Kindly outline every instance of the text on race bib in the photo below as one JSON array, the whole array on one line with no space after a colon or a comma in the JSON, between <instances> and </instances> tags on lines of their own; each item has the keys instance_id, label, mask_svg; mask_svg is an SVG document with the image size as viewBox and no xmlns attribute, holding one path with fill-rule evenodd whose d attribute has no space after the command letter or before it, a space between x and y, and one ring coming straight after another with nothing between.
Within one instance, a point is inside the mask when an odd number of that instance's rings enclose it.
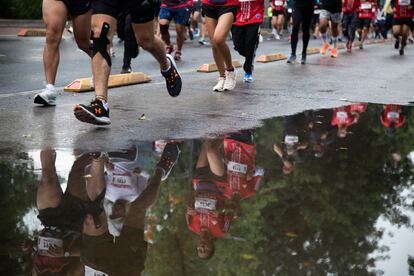
<instances>
[{"instance_id":1,"label":"text on race bib","mask_svg":"<svg viewBox=\"0 0 414 276\"><path fill-rule=\"evenodd\" d=\"M285 143L290 145L295 144L299 142L299 137L295 135L286 135L284 141Z\"/></svg>"},{"instance_id":2,"label":"text on race bib","mask_svg":"<svg viewBox=\"0 0 414 276\"><path fill-rule=\"evenodd\" d=\"M340 111L339 113L338 111L336 115L338 119L343 120L347 119L348 117L348 116L347 112Z\"/></svg>"},{"instance_id":3,"label":"text on race bib","mask_svg":"<svg viewBox=\"0 0 414 276\"><path fill-rule=\"evenodd\" d=\"M277 0L273 3L275 3L275 6L283 6L284 2L283 4L283 1L279 1Z\"/></svg>"},{"instance_id":4,"label":"text on race bib","mask_svg":"<svg viewBox=\"0 0 414 276\"><path fill-rule=\"evenodd\" d=\"M398 119L399 119L400 115L398 112L390 112L387 114L387 118L390 119L395 119L393 120Z\"/></svg>"},{"instance_id":5,"label":"text on race bib","mask_svg":"<svg viewBox=\"0 0 414 276\"><path fill-rule=\"evenodd\" d=\"M372 5L371 3L361 3L361 9L371 9Z\"/></svg>"},{"instance_id":6,"label":"text on race bib","mask_svg":"<svg viewBox=\"0 0 414 276\"><path fill-rule=\"evenodd\" d=\"M217 200L208 198L196 198L195 203L195 209L201 209L213 211L217 209L216 208Z\"/></svg>"},{"instance_id":7,"label":"text on race bib","mask_svg":"<svg viewBox=\"0 0 414 276\"><path fill-rule=\"evenodd\" d=\"M122 186L131 186L133 181L131 176L119 175L113 175L113 177L112 181L113 185Z\"/></svg>"},{"instance_id":8,"label":"text on race bib","mask_svg":"<svg viewBox=\"0 0 414 276\"><path fill-rule=\"evenodd\" d=\"M242 164L235 162L229 161L227 167L228 171L237 172L237 173L246 174L247 172L247 165Z\"/></svg>"},{"instance_id":9,"label":"text on race bib","mask_svg":"<svg viewBox=\"0 0 414 276\"><path fill-rule=\"evenodd\" d=\"M399 5L402 6L409 6L411 4L411 0L398 0Z\"/></svg>"},{"instance_id":10,"label":"text on race bib","mask_svg":"<svg viewBox=\"0 0 414 276\"><path fill-rule=\"evenodd\" d=\"M43 250L47 251L51 246L59 247L63 247L63 240L61 239L56 238L39 236L38 241L38 250Z\"/></svg>"}]
</instances>

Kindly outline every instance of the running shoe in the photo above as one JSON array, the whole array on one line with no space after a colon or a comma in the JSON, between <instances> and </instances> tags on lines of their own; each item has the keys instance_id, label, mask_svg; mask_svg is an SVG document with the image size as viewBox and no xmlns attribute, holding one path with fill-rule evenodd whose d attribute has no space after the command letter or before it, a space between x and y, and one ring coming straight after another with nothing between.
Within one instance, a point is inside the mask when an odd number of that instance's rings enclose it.
<instances>
[{"instance_id":1,"label":"running shoe","mask_svg":"<svg viewBox=\"0 0 414 276\"><path fill-rule=\"evenodd\" d=\"M224 87L223 85L224 91L234 90L232 89L234 89L236 85L237 75L237 71L235 68L234 71L225 71L225 78Z\"/></svg>"},{"instance_id":2,"label":"running shoe","mask_svg":"<svg viewBox=\"0 0 414 276\"><path fill-rule=\"evenodd\" d=\"M404 55L404 50L402 47L399 51L399 55L402 55L400 56Z\"/></svg>"},{"instance_id":3,"label":"running shoe","mask_svg":"<svg viewBox=\"0 0 414 276\"><path fill-rule=\"evenodd\" d=\"M399 49L400 41L399 39L396 39L394 46L394 48L398 50Z\"/></svg>"},{"instance_id":4,"label":"running shoe","mask_svg":"<svg viewBox=\"0 0 414 276\"><path fill-rule=\"evenodd\" d=\"M224 77L219 77L218 82L213 88L213 91L217 92L221 92L224 91L224 87L225 79Z\"/></svg>"},{"instance_id":5,"label":"running shoe","mask_svg":"<svg viewBox=\"0 0 414 276\"><path fill-rule=\"evenodd\" d=\"M46 89L43 89L41 93L36 94L34 98L34 103L36 104L40 104L46 106L52 106L56 105L55 102L57 95L57 93L54 86L51 84L47 84L45 88Z\"/></svg>"},{"instance_id":6,"label":"running shoe","mask_svg":"<svg viewBox=\"0 0 414 276\"><path fill-rule=\"evenodd\" d=\"M128 74L132 72L132 70L131 66L123 66L121 71L120 74Z\"/></svg>"},{"instance_id":7,"label":"running shoe","mask_svg":"<svg viewBox=\"0 0 414 276\"><path fill-rule=\"evenodd\" d=\"M249 73L245 72L243 80L244 82L249 83L253 82L253 77L252 73Z\"/></svg>"},{"instance_id":8,"label":"running shoe","mask_svg":"<svg viewBox=\"0 0 414 276\"><path fill-rule=\"evenodd\" d=\"M408 40L412 45L414 42L414 38L413 37L409 37Z\"/></svg>"},{"instance_id":9,"label":"running shoe","mask_svg":"<svg viewBox=\"0 0 414 276\"><path fill-rule=\"evenodd\" d=\"M302 53L301 60L301 64L306 64L307 54L306 53Z\"/></svg>"},{"instance_id":10,"label":"running shoe","mask_svg":"<svg viewBox=\"0 0 414 276\"><path fill-rule=\"evenodd\" d=\"M206 42L204 38L201 39L197 42L201 45L206 45Z\"/></svg>"},{"instance_id":11,"label":"running shoe","mask_svg":"<svg viewBox=\"0 0 414 276\"><path fill-rule=\"evenodd\" d=\"M182 85L182 81L180 76L176 68L176 65L174 60L171 55L167 54L167 56L166 56L170 63L170 68L166 71L165 72L161 71L161 73L165 79L166 81L166 85L168 92L170 96L175 97L179 95L181 91Z\"/></svg>"},{"instance_id":12,"label":"running shoe","mask_svg":"<svg viewBox=\"0 0 414 276\"><path fill-rule=\"evenodd\" d=\"M325 55L328 49L329 49L329 45L328 43L324 43L321 48L320 50L320 54Z\"/></svg>"},{"instance_id":13,"label":"running shoe","mask_svg":"<svg viewBox=\"0 0 414 276\"><path fill-rule=\"evenodd\" d=\"M291 64L295 62L297 57L296 56L296 55L291 54L287 60L287 63Z\"/></svg>"},{"instance_id":14,"label":"running shoe","mask_svg":"<svg viewBox=\"0 0 414 276\"><path fill-rule=\"evenodd\" d=\"M360 43L359 48L361 51L362 49L363 51L364 47L363 43Z\"/></svg>"},{"instance_id":15,"label":"running shoe","mask_svg":"<svg viewBox=\"0 0 414 276\"><path fill-rule=\"evenodd\" d=\"M77 104L74 109L74 114L77 119L83 122L98 125L109 125L111 122L109 116L109 105L98 99L94 99L89 105Z\"/></svg>"},{"instance_id":16,"label":"running shoe","mask_svg":"<svg viewBox=\"0 0 414 276\"><path fill-rule=\"evenodd\" d=\"M181 51L177 50L176 49L174 56L174 60L179 61L181 60L181 55L182 55Z\"/></svg>"},{"instance_id":17,"label":"running shoe","mask_svg":"<svg viewBox=\"0 0 414 276\"><path fill-rule=\"evenodd\" d=\"M352 42L351 41L347 41L346 46L347 52L351 53L352 51Z\"/></svg>"},{"instance_id":18,"label":"running shoe","mask_svg":"<svg viewBox=\"0 0 414 276\"><path fill-rule=\"evenodd\" d=\"M161 156L161 160L157 163L156 167L161 168L164 172L163 176L161 180L164 181L166 180L171 172L173 167L176 163L178 160L180 153L180 149L177 143L168 143L165 147Z\"/></svg>"},{"instance_id":19,"label":"running shoe","mask_svg":"<svg viewBox=\"0 0 414 276\"><path fill-rule=\"evenodd\" d=\"M194 37L199 37L200 35L200 29L196 28L194 32Z\"/></svg>"},{"instance_id":20,"label":"running shoe","mask_svg":"<svg viewBox=\"0 0 414 276\"><path fill-rule=\"evenodd\" d=\"M331 48L331 58L337 58L338 56L338 52L337 48Z\"/></svg>"},{"instance_id":21,"label":"running shoe","mask_svg":"<svg viewBox=\"0 0 414 276\"><path fill-rule=\"evenodd\" d=\"M275 35L275 39L278 40L280 40L281 39L279 34L277 32Z\"/></svg>"}]
</instances>

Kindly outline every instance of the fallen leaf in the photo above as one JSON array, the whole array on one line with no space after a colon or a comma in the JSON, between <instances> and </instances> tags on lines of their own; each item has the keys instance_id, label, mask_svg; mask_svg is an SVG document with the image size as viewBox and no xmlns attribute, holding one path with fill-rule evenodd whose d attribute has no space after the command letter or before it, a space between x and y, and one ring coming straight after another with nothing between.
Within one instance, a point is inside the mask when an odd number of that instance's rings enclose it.
<instances>
[{"instance_id":1,"label":"fallen leaf","mask_svg":"<svg viewBox=\"0 0 414 276\"><path fill-rule=\"evenodd\" d=\"M292 232L288 232L284 234L288 237L293 237L291 238L296 237L298 236L298 235Z\"/></svg>"},{"instance_id":2,"label":"fallen leaf","mask_svg":"<svg viewBox=\"0 0 414 276\"><path fill-rule=\"evenodd\" d=\"M254 259L254 255L250 254L241 254L241 257L246 260L250 260Z\"/></svg>"},{"instance_id":3,"label":"fallen leaf","mask_svg":"<svg viewBox=\"0 0 414 276\"><path fill-rule=\"evenodd\" d=\"M146 116L144 112L140 117L139 120L146 120Z\"/></svg>"}]
</instances>

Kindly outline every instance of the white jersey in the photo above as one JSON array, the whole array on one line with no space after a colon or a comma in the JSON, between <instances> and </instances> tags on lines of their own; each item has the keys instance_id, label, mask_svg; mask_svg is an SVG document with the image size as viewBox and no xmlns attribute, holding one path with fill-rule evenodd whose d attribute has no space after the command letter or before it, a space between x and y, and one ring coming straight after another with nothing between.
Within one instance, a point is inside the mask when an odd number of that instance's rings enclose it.
<instances>
[{"instance_id":1,"label":"white jersey","mask_svg":"<svg viewBox=\"0 0 414 276\"><path fill-rule=\"evenodd\" d=\"M138 167L138 163L135 161L131 161L123 159L118 158L114 158L110 160L114 167L112 171L106 171L105 181L106 183L106 191L105 198L113 202L119 199L123 199L130 202L135 200L142 192L145 188L147 184L149 177L149 173L141 171L140 175L137 176L132 174L133 170Z\"/></svg>"}]
</instances>

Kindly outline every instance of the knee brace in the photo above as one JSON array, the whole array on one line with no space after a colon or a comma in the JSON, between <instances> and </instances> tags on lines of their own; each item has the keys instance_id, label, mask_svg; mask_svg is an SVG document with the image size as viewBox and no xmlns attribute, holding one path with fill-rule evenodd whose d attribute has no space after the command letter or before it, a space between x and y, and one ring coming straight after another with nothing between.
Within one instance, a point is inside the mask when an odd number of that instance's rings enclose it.
<instances>
[{"instance_id":1,"label":"knee brace","mask_svg":"<svg viewBox=\"0 0 414 276\"><path fill-rule=\"evenodd\" d=\"M92 50L92 58L99 52L106 61L109 66L111 66L112 65L111 58L107 50L107 46L111 43L107 37L110 27L109 23L104 22L101 31L100 36L97 38L93 36L93 31L91 35L91 40L93 41Z\"/></svg>"},{"instance_id":2,"label":"knee brace","mask_svg":"<svg viewBox=\"0 0 414 276\"><path fill-rule=\"evenodd\" d=\"M169 25L160 25L160 31L161 35L168 35L169 33Z\"/></svg>"}]
</instances>

